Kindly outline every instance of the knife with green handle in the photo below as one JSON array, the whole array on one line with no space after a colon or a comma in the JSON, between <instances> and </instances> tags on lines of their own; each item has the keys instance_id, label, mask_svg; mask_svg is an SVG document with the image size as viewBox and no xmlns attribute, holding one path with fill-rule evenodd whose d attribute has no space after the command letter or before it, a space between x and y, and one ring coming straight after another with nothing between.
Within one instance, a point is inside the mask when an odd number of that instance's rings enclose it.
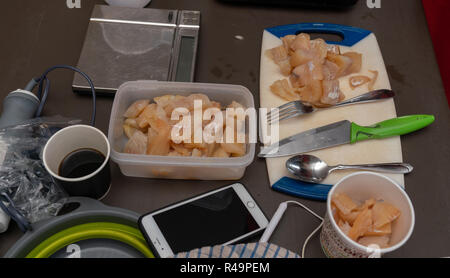
<instances>
[{"instance_id":1,"label":"knife with green handle","mask_svg":"<svg viewBox=\"0 0 450 278\"><path fill-rule=\"evenodd\" d=\"M384 121L369 127L360 126L352 122L351 133L351 143L355 143L359 141L367 140L372 139L379 139L402 135L410 133L416 131L425 127L433 123L435 119L434 116L428 115L411 115L392 119Z\"/></svg>"},{"instance_id":2,"label":"knife with green handle","mask_svg":"<svg viewBox=\"0 0 450 278\"><path fill-rule=\"evenodd\" d=\"M349 121L343 121L303 132L284 139L268 147L263 148L258 156L261 157L279 157L299 154L349 143L353 144L357 142L372 139L380 139L407 134L421 129L433 123L435 119L433 115L411 115L384 121L371 126L361 126Z\"/></svg>"}]
</instances>

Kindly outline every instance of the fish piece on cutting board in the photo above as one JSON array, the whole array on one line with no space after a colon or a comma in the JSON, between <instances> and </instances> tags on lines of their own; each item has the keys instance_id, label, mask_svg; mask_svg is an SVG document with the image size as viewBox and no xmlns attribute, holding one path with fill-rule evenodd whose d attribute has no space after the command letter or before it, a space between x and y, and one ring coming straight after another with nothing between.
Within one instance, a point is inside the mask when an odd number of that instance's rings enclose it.
<instances>
[{"instance_id":1,"label":"fish piece on cutting board","mask_svg":"<svg viewBox=\"0 0 450 278\"><path fill-rule=\"evenodd\" d=\"M284 121L280 123L280 140L290 136L304 131L347 119L360 125L371 125L381 121L397 117L393 98L385 101L323 110L310 114ZM387 139L363 141L352 145L344 145L332 148L315 151L310 153L321 158L330 165L346 164L403 162L400 136ZM342 53L355 51L363 54L363 59L361 72L339 79L341 90L347 99L366 93L368 89L367 84L351 90L349 83L349 78L354 75L363 75L372 76L370 70L375 70L380 73L373 89L391 89L390 83L383 59L375 35L372 33L351 47L340 46ZM281 73L278 66L265 54L265 50L281 45L282 41L276 36L265 30L263 36L260 75L260 102L262 108L275 108L287 102L270 91L270 87L274 81L286 78ZM284 176L296 178L285 169L285 162L291 157L282 157L280 158L267 158L266 162L271 186ZM334 184L343 177L351 172L348 171L336 171L329 175L323 184ZM404 187L404 175L392 174L385 174L400 183Z\"/></svg>"}]
</instances>

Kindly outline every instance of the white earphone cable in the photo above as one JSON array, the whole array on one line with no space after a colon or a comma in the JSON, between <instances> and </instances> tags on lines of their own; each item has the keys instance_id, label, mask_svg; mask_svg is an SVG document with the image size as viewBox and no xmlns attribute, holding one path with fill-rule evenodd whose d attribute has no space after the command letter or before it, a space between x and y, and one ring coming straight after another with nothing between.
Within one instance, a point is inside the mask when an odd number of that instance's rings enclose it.
<instances>
[{"instance_id":1,"label":"white earphone cable","mask_svg":"<svg viewBox=\"0 0 450 278\"><path fill-rule=\"evenodd\" d=\"M319 231L323 224L323 218L321 217L313 211L304 205L296 201L287 201L286 204L295 204L301 207L313 215L321 221L320 225L307 237L303 245L302 250L301 258L304 258L305 256L306 247L310 239Z\"/></svg>"}]
</instances>

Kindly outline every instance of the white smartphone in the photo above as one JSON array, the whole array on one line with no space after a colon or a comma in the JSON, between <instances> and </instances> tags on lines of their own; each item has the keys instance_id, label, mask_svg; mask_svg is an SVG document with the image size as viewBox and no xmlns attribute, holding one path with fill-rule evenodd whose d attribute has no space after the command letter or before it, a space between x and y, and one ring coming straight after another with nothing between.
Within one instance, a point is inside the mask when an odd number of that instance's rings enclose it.
<instances>
[{"instance_id":1,"label":"white smartphone","mask_svg":"<svg viewBox=\"0 0 450 278\"><path fill-rule=\"evenodd\" d=\"M142 216L139 220L139 226L155 256L163 258L169 257L181 252L186 252L198 248L222 244L227 245L238 242L262 232L268 224L268 220L251 195L242 184L236 183L169 206Z\"/></svg>"}]
</instances>

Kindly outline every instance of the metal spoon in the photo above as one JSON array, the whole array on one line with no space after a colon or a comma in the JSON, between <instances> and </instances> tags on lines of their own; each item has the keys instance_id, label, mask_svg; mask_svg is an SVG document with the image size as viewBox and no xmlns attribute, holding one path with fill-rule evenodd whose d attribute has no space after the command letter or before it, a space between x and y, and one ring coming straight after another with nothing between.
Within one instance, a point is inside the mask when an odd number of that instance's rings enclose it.
<instances>
[{"instance_id":1,"label":"metal spoon","mask_svg":"<svg viewBox=\"0 0 450 278\"><path fill-rule=\"evenodd\" d=\"M311 183L319 183L325 179L332 171L338 170L355 169L389 173L402 174L410 173L413 169L412 165L405 163L389 163L377 164L355 165L345 165L329 166L323 161L317 157L310 155L301 155L290 158L286 163L286 168L293 174L297 176L300 180Z\"/></svg>"}]
</instances>

